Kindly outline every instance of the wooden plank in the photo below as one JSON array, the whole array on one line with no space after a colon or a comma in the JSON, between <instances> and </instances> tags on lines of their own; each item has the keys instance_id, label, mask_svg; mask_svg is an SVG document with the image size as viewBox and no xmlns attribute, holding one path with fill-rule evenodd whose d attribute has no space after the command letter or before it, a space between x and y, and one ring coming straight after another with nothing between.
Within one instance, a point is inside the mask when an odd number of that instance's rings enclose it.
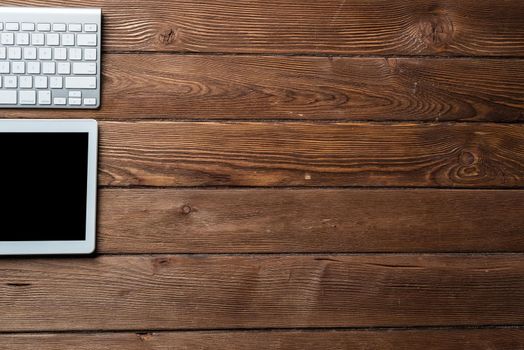
<instances>
[{"instance_id":1,"label":"wooden plank","mask_svg":"<svg viewBox=\"0 0 524 350\"><path fill-rule=\"evenodd\" d=\"M291 185L312 186L431 186L474 187L520 187L524 185L524 125L466 124L396 124L392 125L360 123L295 123L247 122L237 123L211 122L195 123L173 122L103 122L101 128L99 181L103 185L127 186L132 185L161 186L287 186Z\"/></svg>"},{"instance_id":2,"label":"wooden plank","mask_svg":"<svg viewBox=\"0 0 524 350\"><path fill-rule=\"evenodd\" d=\"M390 120L449 121L524 121L524 74L524 60L434 59L394 58L348 58L302 57L138 55L108 55L104 59L103 96L102 107L99 111L81 110L43 110L36 114L27 110L0 110L0 117L80 118L117 119L127 118L218 119L341 119L386 121Z\"/></svg>"},{"instance_id":3,"label":"wooden plank","mask_svg":"<svg viewBox=\"0 0 524 350\"><path fill-rule=\"evenodd\" d=\"M262 189L217 190L171 189L101 189L99 202L98 253L236 253L307 252L509 252L524 251L524 238L522 234L524 227L524 191L502 190L416 190L316 189L284 190Z\"/></svg>"},{"instance_id":4,"label":"wooden plank","mask_svg":"<svg viewBox=\"0 0 524 350\"><path fill-rule=\"evenodd\" d=\"M172 2L153 0L140 0L126 1L125 8L119 0L78 0L73 2L64 0L4 0L1 5L102 7L104 15L104 49L111 51L167 51L261 53L311 53L338 54L439 55L524 56L524 5L522 1L472 0L437 2L426 0L405 1L401 0L326 0L313 2L306 0L280 0L269 4L265 0L227 0L218 2L211 0L188 0Z\"/></svg>"},{"instance_id":5,"label":"wooden plank","mask_svg":"<svg viewBox=\"0 0 524 350\"><path fill-rule=\"evenodd\" d=\"M379 256L186 256L104 256L96 258L52 259L3 259L0 268L0 306L5 317L0 318L0 332L21 331L95 330L199 329L327 327L418 326L459 325L495 325L522 324L524 303L524 257L520 255L465 256L425 255L396 255Z\"/></svg>"},{"instance_id":6,"label":"wooden plank","mask_svg":"<svg viewBox=\"0 0 524 350\"><path fill-rule=\"evenodd\" d=\"M349 349L360 350L376 349L387 350L409 350L418 349L447 350L474 350L483 349L498 350L519 349L524 347L524 331L520 329L469 329L465 330L447 329L434 329L436 330L338 331L283 331L227 332L167 332L145 333L106 333L84 334L18 334L0 335L0 342L9 350L33 350L37 344L38 350L54 350L64 348L84 350L124 349L129 350L191 349L238 350L250 349L285 350L316 350L320 349L343 350Z\"/></svg>"}]
</instances>

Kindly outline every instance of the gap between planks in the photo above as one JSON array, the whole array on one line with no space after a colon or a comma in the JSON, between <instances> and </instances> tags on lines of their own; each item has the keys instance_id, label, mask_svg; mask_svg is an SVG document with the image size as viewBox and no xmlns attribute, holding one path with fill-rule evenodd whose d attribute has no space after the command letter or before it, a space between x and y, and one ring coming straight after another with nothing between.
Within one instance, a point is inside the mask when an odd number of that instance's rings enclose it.
<instances>
[{"instance_id":1,"label":"gap between planks","mask_svg":"<svg viewBox=\"0 0 524 350\"><path fill-rule=\"evenodd\" d=\"M113 334L132 333L141 334L164 333L215 333L217 334L235 332L236 333L275 333L302 332L306 333L325 332L366 331L373 331L386 332L393 331L398 332L421 331L471 330L524 330L524 324L493 325L488 324L475 326L468 325L460 326L453 325L431 326L418 326L418 325L398 327L315 327L308 328L304 327L274 328L270 327L266 328L220 328L216 329L212 328L206 329L149 329L145 330L139 329L117 329L113 330L103 329L77 330L64 330L48 331L44 330L26 331L14 331L6 332L0 331L0 335L35 334L45 335L62 334Z\"/></svg>"},{"instance_id":2,"label":"gap between planks","mask_svg":"<svg viewBox=\"0 0 524 350\"><path fill-rule=\"evenodd\" d=\"M393 54L389 55L349 54L338 54L305 52L299 53L280 53L262 52L258 53L242 52L204 52L182 51L170 51L166 50L144 51L106 50L102 50L104 54L125 55L158 55L191 56L214 56L229 57L247 56L270 57L323 57L327 58L331 57L342 58L389 58L393 59L397 58L418 59L440 59L445 60L449 59L482 60L523 60L524 56L498 56L494 55L490 56L452 55L409 55Z\"/></svg>"}]
</instances>

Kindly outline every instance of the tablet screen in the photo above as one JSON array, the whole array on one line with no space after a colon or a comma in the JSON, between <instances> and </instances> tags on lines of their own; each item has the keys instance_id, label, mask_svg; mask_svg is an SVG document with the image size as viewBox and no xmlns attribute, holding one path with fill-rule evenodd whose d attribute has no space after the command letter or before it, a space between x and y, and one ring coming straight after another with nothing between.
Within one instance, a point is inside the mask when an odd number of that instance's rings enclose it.
<instances>
[{"instance_id":1,"label":"tablet screen","mask_svg":"<svg viewBox=\"0 0 524 350\"><path fill-rule=\"evenodd\" d=\"M0 198L2 210L0 216L0 241L74 241L86 239L86 216L88 152L88 132L0 132Z\"/></svg>"}]
</instances>

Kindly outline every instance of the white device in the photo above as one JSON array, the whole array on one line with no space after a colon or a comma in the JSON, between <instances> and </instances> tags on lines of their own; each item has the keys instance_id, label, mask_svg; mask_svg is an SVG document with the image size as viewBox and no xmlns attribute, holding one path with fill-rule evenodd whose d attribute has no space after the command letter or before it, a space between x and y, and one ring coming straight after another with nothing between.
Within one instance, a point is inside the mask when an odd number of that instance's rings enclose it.
<instances>
[{"instance_id":1,"label":"white device","mask_svg":"<svg viewBox=\"0 0 524 350\"><path fill-rule=\"evenodd\" d=\"M47 254L87 254L93 252L95 247L96 187L97 159L97 122L93 120L0 120L0 199L2 210L0 221L0 255Z\"/></svg>"},{"instance_id":2,"label":"white device","mask_svg":"<svg viewBox=\"0 0 524 350\"><path fill-rule=\"evenodd\" d=\"M0 7L0 108L98 108L100 104L101 9L48 8Z\"/></svg>"}]
</instances>

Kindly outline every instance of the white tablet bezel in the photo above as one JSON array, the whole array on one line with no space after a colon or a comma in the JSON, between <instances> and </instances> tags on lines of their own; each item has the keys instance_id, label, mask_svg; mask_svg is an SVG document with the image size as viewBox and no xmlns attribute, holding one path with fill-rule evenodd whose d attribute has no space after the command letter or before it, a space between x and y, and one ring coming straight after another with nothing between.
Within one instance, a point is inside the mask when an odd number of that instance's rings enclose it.
<instances>
[{"instance_id":1,"label":"white tablet bezel","mask_svg":"<svg viewBox=\"0 0 524 350\"><path fill-rule=\"evenodd\" d=\"M47 120L43 119L35 120L28 120L0 119L0 133L5 132L79 132L88 133L87 203L86 204L86 239L82 241L0 241L0 255L28 255L51 254L89 254L95 251L96 221L97 162L98 129L96 120Z\"/></svg>"}]
</instances>

